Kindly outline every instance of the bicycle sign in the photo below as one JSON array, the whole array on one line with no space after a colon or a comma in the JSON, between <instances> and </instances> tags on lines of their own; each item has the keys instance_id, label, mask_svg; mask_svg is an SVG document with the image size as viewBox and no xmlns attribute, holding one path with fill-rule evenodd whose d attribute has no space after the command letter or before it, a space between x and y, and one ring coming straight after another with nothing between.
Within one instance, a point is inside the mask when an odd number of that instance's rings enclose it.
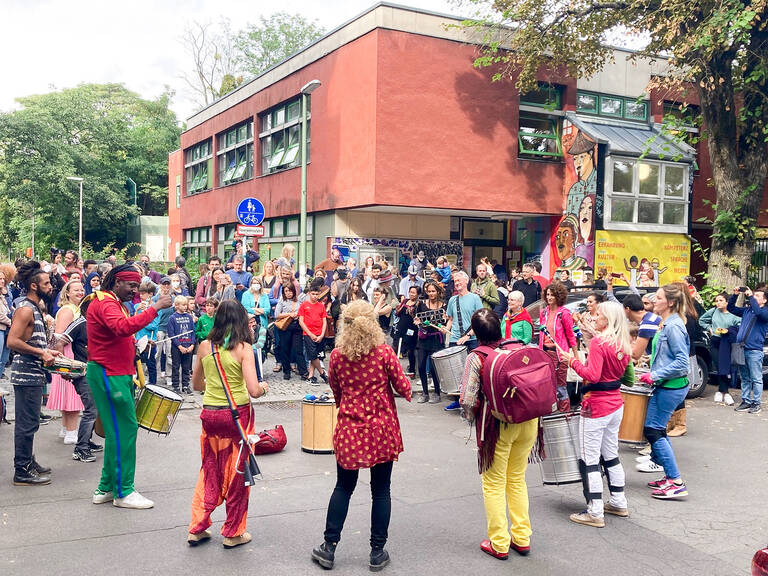
<instances>
[{"instance_id":1,"label":"bicycle sign","mask_svg":"<svg viewBox=\"0 0 768 576\"><path fill-rule=\"evenodd\" d=\"M263 204L258 199L249 197L244 199L238 204L236 212L238 220L241 224L248 226L258 226L263 222L265 215L265 209Z\"/></svg>"}]
</instances>

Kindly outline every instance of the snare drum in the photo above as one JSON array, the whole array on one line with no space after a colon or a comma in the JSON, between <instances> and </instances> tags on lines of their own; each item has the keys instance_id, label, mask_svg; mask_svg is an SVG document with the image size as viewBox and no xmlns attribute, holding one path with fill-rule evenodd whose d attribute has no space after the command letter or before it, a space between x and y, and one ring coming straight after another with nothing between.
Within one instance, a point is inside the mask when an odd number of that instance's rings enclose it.
<instances>
[{"instance_id":1,"label":"snare drum","mask_svg":"<svg viewBox=\"0 0 768 576\"><path fill-rule=\"evenodd\" d=\"M68 379L77 379L85 376L87 367L86 363L63 356L57 356L51 365L44 366L45 369L53 374L57 374Z\"/></svg>"},{"instance_id":2,"label":"snare drum","mask_svg":"<svg viewBox=\"0 0 768 576\"><path fill-rule=\"evenodd\" d=\"M333 433L336 426L338 410L334 401L320 402L304 400L302 404L302 422L301 451L316 454L333 454Z\"/></svg>"},{"instance_id":3,"label":"snare drum","mask_svg":"<svg viewBox=\"0 0 768 576\"><path fill-rule=\"evenodd\" d=\"M442 392L448 395L459 395L461 382L463 376L466 360L468 355L466 346L454 346L433 353L431 357L431 365L434 369L438 377L440 387Z\"/></svg>"},{"instance_id":4,"label":"snare drum","mask_svg":"<svg viewBox=\"0 0 768 576\"><path fill-rule=\"evenodd\" d=\"M179 410L183 402L182 396L168 389L155 385L146 385L136 403L136 416L139 426L149 431L165 435L169 434L177 416Z\"/></svg>"},{"instance_id":5,"label":"snare drum","mask_svg":"<svg viewBox=\"0 0 768 576\"><path fill-rule=\"evenodd\" d=\"M629 387L621 386L621 395L624 402L624 411L623 416L618 433L618 439L623 442L638 444L642 444L646 441L643 434L643 430L650 397L652 394L652 389L647 387L637 386Z\"/></svg>"},{"instance_id":6,"label":"snare drum","mask_svg":"<svg viewBox=\"0 0 768 576\"><path fill-rule=\"evenodd\" d=\"M578 409L567 413L560 413L541 417L542 424L545 458L540 464L543 484L548 485L568 484L582 482L579 466L580 452L579 434L580 412Z\"/></svg>"}]
</instances>

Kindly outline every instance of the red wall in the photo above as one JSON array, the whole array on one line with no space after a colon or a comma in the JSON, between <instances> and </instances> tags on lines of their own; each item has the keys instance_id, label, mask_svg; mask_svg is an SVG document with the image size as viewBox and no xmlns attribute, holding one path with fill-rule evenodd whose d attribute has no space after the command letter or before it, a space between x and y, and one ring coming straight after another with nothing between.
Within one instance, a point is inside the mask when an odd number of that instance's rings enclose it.
<instances>
[{"instance_id":1,"label":"red wall","mask_svg":"<svg viewBox=\"0 0 768 576\"><path fill-rule=\"evenodd\" d=\"M182 183L182 195L184 190L183 159L183 154L181 150L177 150L169 154L168 197L168 213L169 219L168 230L170 243L167 247L168 253L166 256L167 260L172 261L178 255L175 250L177 241L181 245L183 232L182 231L180 210L176 208L176 189L177 175L181 177ZM183 197L180 205L184 205Z\"/></svg>"},{"instance_id":2,"label":"red wall","mask_svg":"<svg viewBox=\"0 0 768 576\"><path fill-rule=\"evenodd\" d=\"M519 96L510 81L491 82L489 72L473 69L473 61L477 54L475 47L445 40L388 30L379 30L376 171L376 204L558 214L563 210L563 163L519 160L517 137ZM575 104L575 90L567 90L566 98L572 94Z\"/></svg>"}]
</instances>

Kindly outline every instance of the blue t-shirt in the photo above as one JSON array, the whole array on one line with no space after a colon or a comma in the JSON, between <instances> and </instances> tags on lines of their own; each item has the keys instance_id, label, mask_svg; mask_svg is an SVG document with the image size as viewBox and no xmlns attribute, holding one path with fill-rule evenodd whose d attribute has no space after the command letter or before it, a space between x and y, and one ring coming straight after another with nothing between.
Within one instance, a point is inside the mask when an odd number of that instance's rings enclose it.
<instances>
[{"instance_id":1,"label":"blue t-shirt","mask_svg":"<svg viewBox=\"0 0 768 576\"><path fill-rule=\"evenodd\" d=\"M638 328L638 337L648 339L648 344L646 350L647 355L651 353L651 343L655 335L658 331L661 323L661 317L651 312L646 312L642 319Z\"/></svg>"},{"instance_id":2,"label":"blue t-shirt","mask_svg":"<svg viewBox=\"0 0 768 576\"><path fill-rule=\"evenodd\" d=\"M452 296L449 300L446 313L448 317L452 318L452 323L450 333L450 342L455 342L466 332L471 328L471 320L472 316L475 312L483 307L480 297L474 293L469 293L463 296ZM457 312L457 301L461 315L461 322L463 330L460 330ZM471 335L469 340L476 340L475 336Z\"/></svg>"}]
</instances>

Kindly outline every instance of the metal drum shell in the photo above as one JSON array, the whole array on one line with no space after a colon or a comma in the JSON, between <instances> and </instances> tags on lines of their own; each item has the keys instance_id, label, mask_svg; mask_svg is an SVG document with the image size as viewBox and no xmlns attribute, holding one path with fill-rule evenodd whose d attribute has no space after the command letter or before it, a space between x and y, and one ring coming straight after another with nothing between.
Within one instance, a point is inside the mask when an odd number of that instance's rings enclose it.
<instances>
[{"instance_id":1,"label":"metal drum shell","mask_svg":"<svg viewBox=\"0 0 768 576\"><path fill-rule=\"evenodd\" d=\"M147 385L143 390L136 403L136 416L139 427L164 436L170 433L183 401L183 397L171 390L157 385Z\"/></svg>"},{"instance_id":2,"label":"metal drum shell","mask_svg":"<svg viewBox=\"0 0 768 576\"><path fill-rule=\"evenodd\" d=\"M650 388L639 386L628 387L622 385L620 390L624 405L624 411L623 416L618 433L618 439L622 442L633 444L643 444L646 442L643 431L649 400L653 390Z\"/></svg>"},{"instance_id":3,"label":"metal drum shell","mask_svg":"<svg viewBox=\"0 0 768 576\"><path fill-rule=\"evenodd\" d=\"M460 392L460 386L468 354L466 346L453 346L433 353L430 359L431 365L436 371L440 384L441 392L450 395L458 395Z\"/></svg>"},{"instance_id":4,"label":"metal drum shell","mask_svg":"<svg viewBox=\"0 0 768 576\"><path fill-rule=\"evenodd\" d=\"M579 438L580 410L575 410L565 414L561 413L542 417L543 439L546 455L540 466L543 484L548 485L555 485L577 483L583 482L579 468L579 461L581 452Z\"/></svg>"}]
</instances>

